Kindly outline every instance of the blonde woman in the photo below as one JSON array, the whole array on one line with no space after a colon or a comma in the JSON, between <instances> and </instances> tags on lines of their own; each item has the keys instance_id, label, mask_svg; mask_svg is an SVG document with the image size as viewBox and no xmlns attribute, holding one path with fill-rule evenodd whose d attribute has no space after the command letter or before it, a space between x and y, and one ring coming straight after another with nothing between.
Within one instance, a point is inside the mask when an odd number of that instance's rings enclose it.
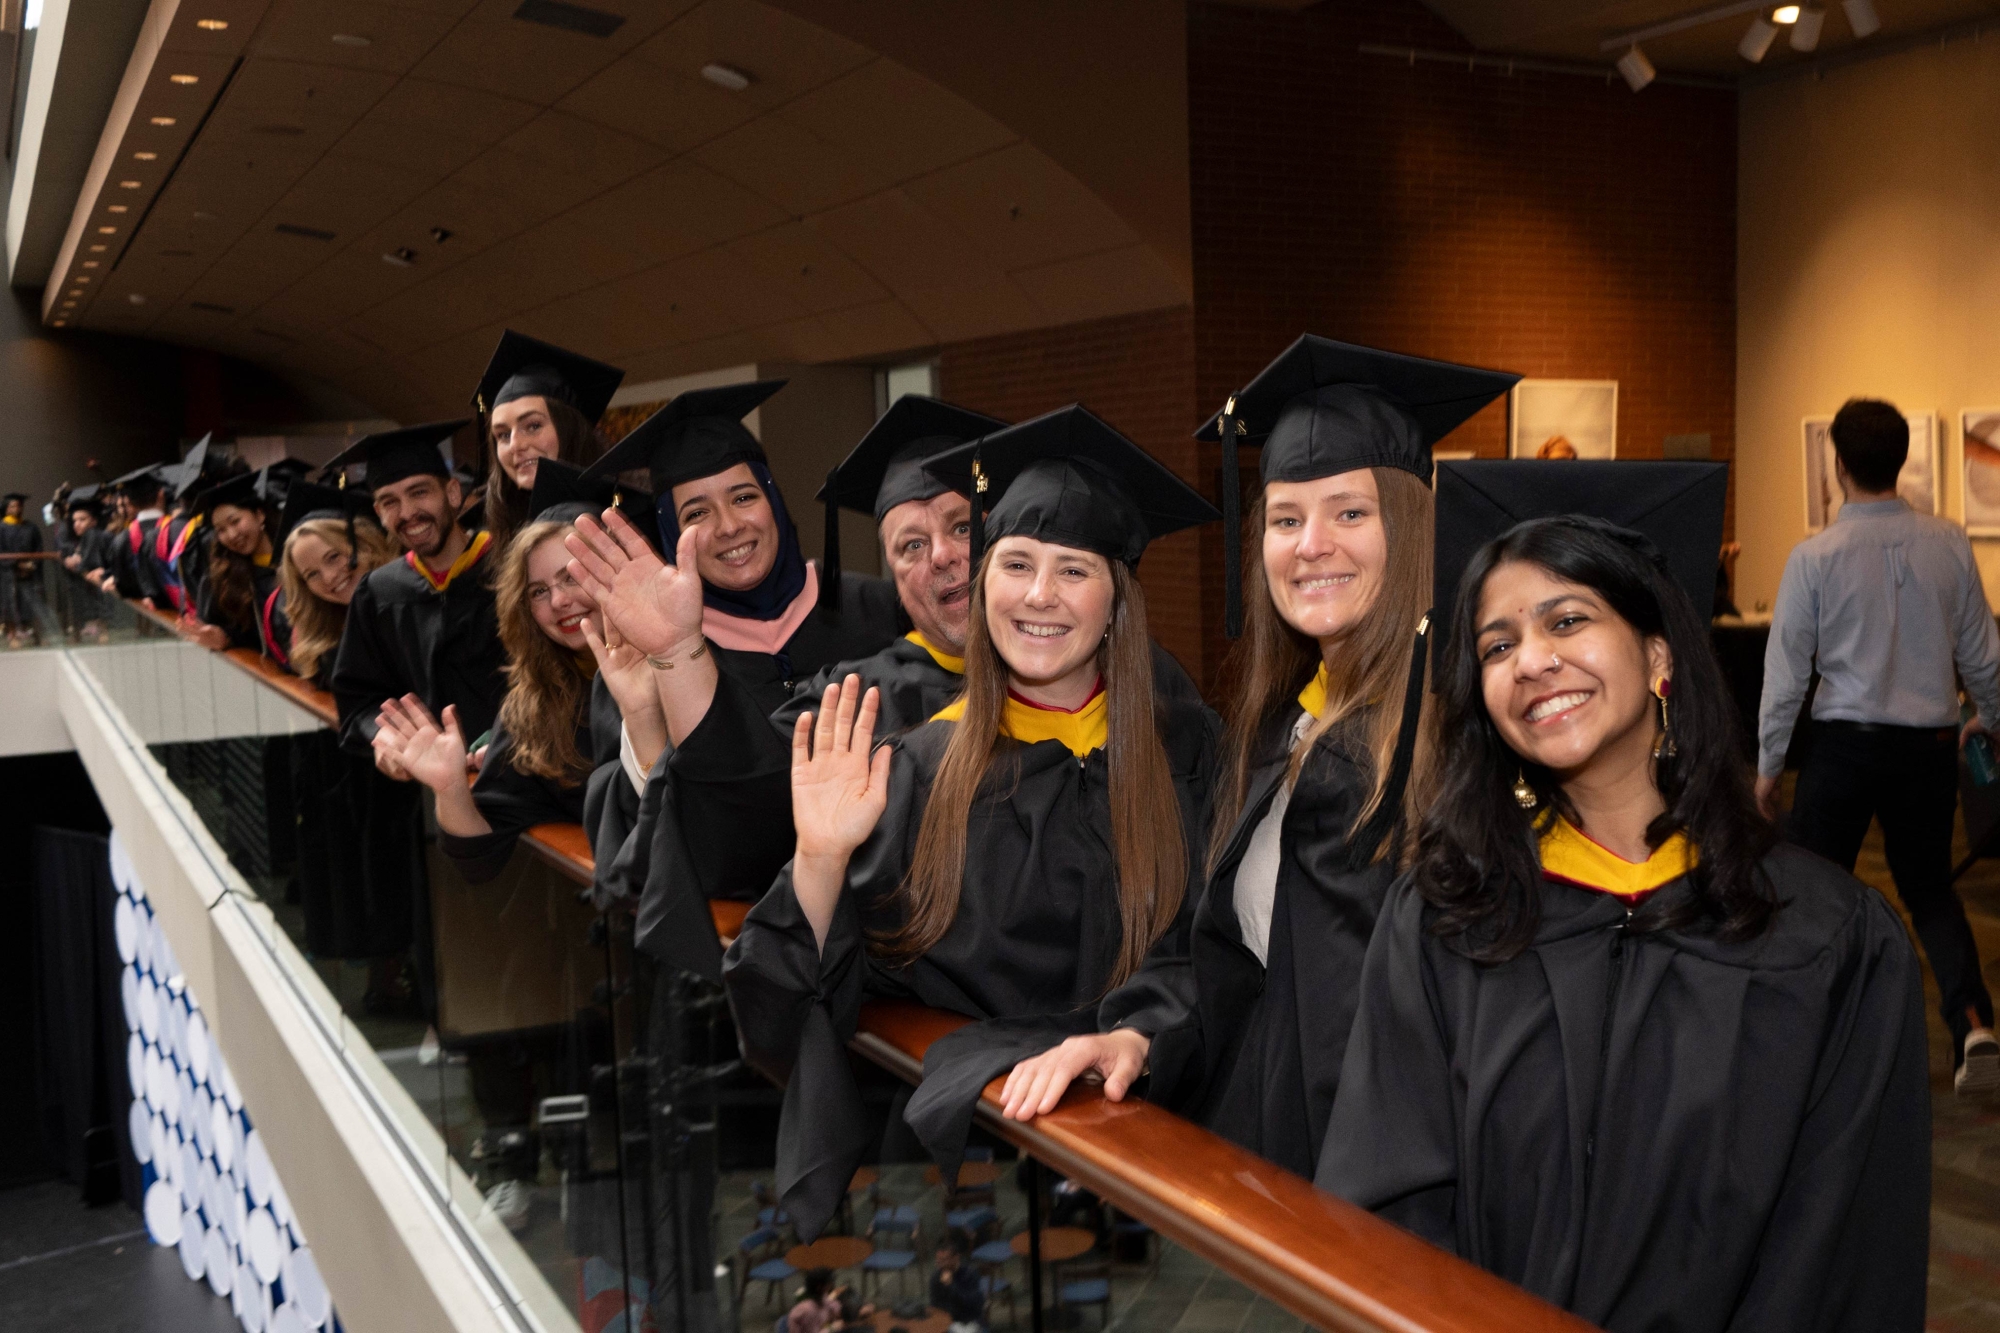
<instances>
[{"instance_id":1,"label":"blonde woman","mask_svg":"<svg viewBox=\"0 0 2000 1333\"><path fill-rule=\"evenodd\" d=\"M1079 1037L1014 1069L1006 1086L1005 1113L1022 1121L1052 1109L1075 1076L1094 1069L1117 1101L1150 1063L1150 1096L1308 1179L1317 1162L1345 1051L1363 957L1393 875L1413 804L1411 769L1423 769L1424 625L1433 590L1432 442L1500 393L1515 377L1303 338L1232 400L1242 439L1261 446L1262 493L1250 508L1244 555L1246 631L1231 660L1227 739L1217 785L1207 891L1194 919L1188 966L1153 969L1104 1003L1099 1033Z\"/></svg>"},{"instance_id":2,"label":"blonde woman","mask_svg":"<svg viewBox=\"0 0 2000 1333\"><path fill-rule=\"evenodd\" d=\"M489 746L472 781L467 760L467 743L453 706L435 719L414 694L386 701L382 715L385 743L411 777L434 791L441 846L467 878L479 883L501 872L520 833L541 823L581 823L586 783L596 766L617 758L619 717L593 719L592 684L600 672L635 745L664 745L664 725L645 655L607 632L596 603L570 573L563 539L577 516L594 508L579 502L546 507L511 539L495 575L495 595L500 638L508 658L508 685Z\"/></svg>"},{"instance_id":3,"label":"blonde woman","mask_svg":"<svg viewBox=\"0 0 2000 1333\"><path fill-rule=\"evenodd\" d=\"M1135 565L1152 537L1208 520L1215 511L1171 473L1084 409L1071 407L966 445L1001 494L982 531L989 551L976 562L966 644L964 694L927 723L871 751L879 698L851 676L797 723L791 756L796 856L751 913L723 968L746 1059L788 1087L778 1160L809 1165L778 1184L801 1235L818 1231L841 1198L860 1157L866 1122L842 1044L866 995L897 995L983 1019L934 1056L905 1118L953 1175L980 1086L1014 1062L1016 1028L1091 1029L1100 997L1133 976L1157 946L1177 948L1181 910L1198 882L1216 723L1178 666L1152 646Z\"/></svg>"}]
</instances>

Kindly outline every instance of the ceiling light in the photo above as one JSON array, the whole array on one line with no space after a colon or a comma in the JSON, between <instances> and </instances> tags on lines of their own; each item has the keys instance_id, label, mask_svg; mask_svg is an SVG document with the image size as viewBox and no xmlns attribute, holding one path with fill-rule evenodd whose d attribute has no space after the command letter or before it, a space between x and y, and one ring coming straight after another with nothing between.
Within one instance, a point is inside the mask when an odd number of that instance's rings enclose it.
<instances>
[{"instance_id":1,"label":"ceiling light","mask_svg":"<svg viewBox=\"0 0 2000 1333\"><path fill-rule=\"evenodd\" d=\"M355 34L334 34L331 39L333 43L347 47L356 48L365 48L372 45L372 39L366 36Z\"/></svg>"},{"instance_id":2,"label":"ceiling light","mask_svg":"<svg viewBox=\"0 0 2000 1333\"><path fill-rule=\"evenodd\" d=\"M1816 49L1826 17L1826 10L1820 5L1808 5L1802 9L1790 35L1789 44L1795 51L1810 52Z\"/></svg>"},{"instance_id":3,"label":"ceiling light","mask_svg":"<svg viewBox=\"0 0 2000 1333\"><path fill-rule=\"evenodd\" d=\"M210 18L196 20L196 26L201 29L211 31L219 31L226 30L229 26L228 20Z\"/></svg>"},{"instance_id":4,"label":"ceiling light","mask_svg":"<svg viewBox=\"0 0 2000 1333\"><path fill-rule=\"evenodd\" d=\"M155 116L150 118L150 124L161 127L170 127L176 124L176 118L167 116Z\"/></svg>"},{"instance_id":5,"label":"ceiling light","mask_svg":"<svg viewBox=\"0 0 2000 1333\"><path fill-rule=\"evenodd\" d=\"M134 305L141 305L145 303L147 298L144 295L136 293L130 293L127 298L130 303Z\"/></svg>"},{"instance_id":6,"label":"ceiling light","mask_svg":"<svg viewBox=\"0 0 2000 1333\"><path fill-rule=\"evenodd\" d=\"M98 267L101 261L90 260L84 261L82 266L87 269Z\"/></svg>"},{"instance_id":7,"label":"ceiling light","mask_svg":"<svg viewBox=\"0 0 2000 1333\"><path fill-rule=\"evenodd\" d=\"M62 319L57 319L53 321L53 326L58 328L65 327L66 321Z\"/></svg>"},{"instance_id":8,"label":"ceiling light","mask_svg":"<svg viewBox=\"0 0 2000 1333\"><path fill-rule=\"evenodd\" d=\"M93 244L88 247L91 252L101 252L105 251L107 247L102 244Z\"/></svg>"},{"instance_id":9,"label":"ceiling light","mask_svg":"<svg viewBox=\"0 0 2000 1333\"><path fill-rule=\"evenodd\" d=\"M417 251L407 247L402 247L390 252L384 253L381 257L384 262L393 266L402 267L411 267L417 259Z\"/></svg>"},{"instance_id":10,"label":"ceiling light","mask_svg":"<svg viewBox=\"0 0 2000 1333\"><path fill-rule=\"evenodd\" d=\"M454 234L451 230L433 225L429 233L434 242L441 245L450 240Z\"/></svg>"},{"instance_id":11,"label":"ceiling light","mask_svg":"<svg viewBox=\"0 0 2000 1333\"><path fill-rule=\"evenodd\" d=\"M116 234L117 230L115 226L106 225L98 228L99 234L106 235L111 235Z\"/></svg>"},{"instance_id":12,"label":"ceiling light","mask_svg":"<svg viewBox=\"0 0 2000 1333\"><path fill-rule=\"evenodd\" d=\"M135 180L126 180L118 182L121 189L138 189L142 188L142 182Z\"/></svg>"},{"instance_id":13,"label":"ceiling light","mask_svg":"<svg viewBox=\"0 0 2000 1333\"><path fill-rule=\"evenodd\" d=\"M1616 63L1616 68L1634 93L1643 89L1656 79L1656 70L1648 58L1638 45L1634 44Z\"/></svg>"},{"instance_id":14,"label":"ceiling light","mask_svg":"<svg viewBox=\"0 0 2000 1333\"><path fill-rule=\"evenodd\" d=\"M185 73L170 74L170 81L176 85L189 86L199 83L199 76Z\"/></svg>"},{"instance_id":15,"label":"ceiling light","mask_svg":"<svg viewBox=\"0 0 2000 1333\"><path fill-rule=\"evenodd\" d=\"M1788 26L1797 22L1801 12L1801 6L1796 4L1785 4L1774 9L1771 15L1771 22L1781 26Z\"/></svg>"},{"instance_id":16,"label":"ceiling light","mask_svg":"<svg viewBox=\"0 0 2000 1333\"><path fill-rule=\"evenodd\" d=\"M1865 38L1877 32L1881 25L1872 0L1843 0L1843 8L1856 38Z\"/></svg>"},{"instance_id":17,"label":"ceiling light","mask_svg":"<svg viewBox=\"0 0 2000 1333\"><path fill-rule=\"evenodd\" d=\"M88 283L91 279L90 275L79 275L73 279L77 284L83 284Z\"/></svg>"},{"instance_id":18,"label":"ceiling light","mask_svg":"<svg viewBox=\"0 0 2000 1333\"><path fill-rule=\"evenodd\" d=\"M709 63L700 70L701 77L715 85L734 92L739 92L748 88L753 80L749 74L737 68L722 63Z\"/></svg>"},{"instance_id":19,"label":"ceiling light","mask_svg":"<svg viewBox=\"0 0 2000 1333\"><path fill-rule=\"evenodd\" d=\"M157 159L158 153L150 151L138 151L133 154L133 159L141 161L152 161Z\"/></svg>"},{"instance_id":20,"label":"ceiling light","mask_svg":"<svg viewBox=\"0 0 2000 1333\"><path fill-rule=\"evenodd\" d=\"M1760 14L1754 18L1738 44L1739 55L1748 62L1757 63L1763 59L1775 39L1777 30L1774 25Z\"/></svg>"},{"instance_id":21,"label":"ceiling light","mask_svg":"<svg viewBox=\"0 0 2000 1333\"><path fill-rule=\"evenodd\" d=\"M107 211L114 214L124 214L130 211L127 205L108 205Z\"/></svg>"},{"instance_id":22,"label":"ceiling light","mask_svg":"<svg viewBox=\"0 0 2000 1333\"><path fill-rule=\"evenodd\" d=\"M79 289L73 289L67 294L71 298L75 298L80 297L82 293Z\"/></svg>"}]
</instances>

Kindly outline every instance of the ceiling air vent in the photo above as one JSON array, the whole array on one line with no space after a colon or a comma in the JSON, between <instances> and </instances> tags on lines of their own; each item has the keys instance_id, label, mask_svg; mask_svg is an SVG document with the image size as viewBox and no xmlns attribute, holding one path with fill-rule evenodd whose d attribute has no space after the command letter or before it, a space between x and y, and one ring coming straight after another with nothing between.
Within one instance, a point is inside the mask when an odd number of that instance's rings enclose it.
<instances>
[{"instance_id":1,"label":"ceiling air vent","mask_svg":"<svg viewBox=\"0 0 2000 1333\"><path fill-rule=\"evenodd\" d=\"M235 308L210 302L194 301L190 303L190 308L202 311L225 314L235 314Z\"/></svg>"},{"instance_id":2,"label":"ceiling air vent","mask_svg":"<svg viewBox=\"0 0 2000 1333\"><path fill-rule=\"evenodd\" d=\"M296 339L284 333L258 326L253 326L252 331L264 337L288 344L295 343Z\"/></svg>"},{"instance_id":3,"label":"ceiling air vent","mask_svg":"<svg viewBox=\"0 0 2000 1333\"><path fill-rule=\"evenodd\" d=\"M523 0L512 16L517 19L600 38L610 37L626 21L623 16L564 2L560 0Z\"/></svg>"},{"instance_id":4,"label":"ceiling air vent","mask_svg":"<svg viewBox=\"0 0 2000 1333\"><path fill-rule=\"evenodd\" d=\"M293 224L281 223L275 226L275 231L282 234L323 241L332 241L336 236L335 232Z\"/></svg>"}]
</instances>

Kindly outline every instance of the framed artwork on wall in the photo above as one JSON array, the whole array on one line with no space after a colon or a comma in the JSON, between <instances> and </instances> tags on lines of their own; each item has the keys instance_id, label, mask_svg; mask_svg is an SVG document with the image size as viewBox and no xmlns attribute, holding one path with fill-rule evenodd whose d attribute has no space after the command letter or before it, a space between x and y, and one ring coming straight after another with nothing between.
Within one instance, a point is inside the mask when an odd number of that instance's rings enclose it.
<instances>
[{"instance_id":1,"label":"framed artwork on wall","mask_svg":"<svg viewBox=\"0 0 2000 1333\"><path fill-rule=\"evenodd\" d=\"M1613 459L1616 455L1618 381L1523 379L1510 392L1509 457L1519 459Z\"/></svg>"},{"instance_id":2,"label":"framed artwork on wall","mask_svg":"<svg viewBox=\"0 0 2000 1333\"><path fill-rule=\"evenodd\" d=\"M1962 413L1964 522L1969 536L2000 537L2000 408L1968 409Z\"/></svg>"},{"instance_id":3,"label":"framed artwork on wall","mask_svg":"<svg viewBox=\"0 0 2000 1333\"><path fill-rule=\"evenodd\" d=\"M1830 429L1832 416L1813 416L1802 420L1802 439L1804 451L1806 524L1808 532L1819 532L1836 517L1844 498L1838 481ZM1909 429L1909 455L1897 479L1897 492L1915 511L1934 514L1939 511L1940 439L1937 414L1933 412L1904 413Z\"/></svg>"}]
</instances>

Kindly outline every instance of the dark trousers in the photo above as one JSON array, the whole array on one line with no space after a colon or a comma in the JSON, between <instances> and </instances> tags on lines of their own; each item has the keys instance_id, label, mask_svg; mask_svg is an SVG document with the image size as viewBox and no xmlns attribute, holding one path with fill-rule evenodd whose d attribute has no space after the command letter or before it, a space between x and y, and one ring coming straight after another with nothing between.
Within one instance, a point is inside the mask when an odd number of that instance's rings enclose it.
<instances>
[{"instance_id":1,"label":"dark trousers","mask_svg":"<svg viewBox=\"0 0 2000 1333\"><path fill-rule=\"evenodd\" d=\"M1957 729L1929 730L1816 723L1811 747L1799 774L1788 830L1793 841L1851 871L1872 817L1882 824L1886 858L1898 893L1910 915L1940 990L1942 1016L1954 1039L1954 1064L1962 1059L1964 1038L1974 1024L1992 1025L1993 1006L1982 977L1977 949L1962 904L1951 884L1951 843L1957 799Z\"/></svg>"}]
</instances>

